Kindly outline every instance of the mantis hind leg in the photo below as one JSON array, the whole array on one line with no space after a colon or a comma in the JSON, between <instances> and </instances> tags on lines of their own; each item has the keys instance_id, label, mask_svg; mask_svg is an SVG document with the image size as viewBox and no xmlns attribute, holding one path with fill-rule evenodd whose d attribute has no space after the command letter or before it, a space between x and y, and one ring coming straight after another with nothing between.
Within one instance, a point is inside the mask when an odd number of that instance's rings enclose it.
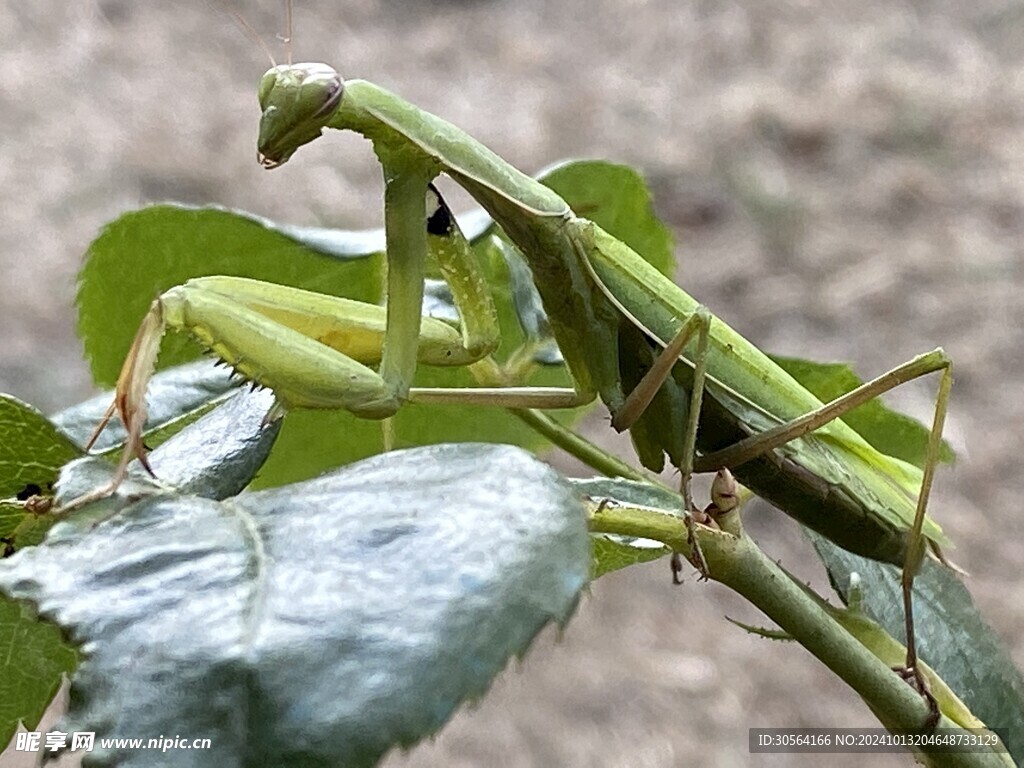
<instances>
[{"instance_id":1,"label":"mantis hind leg","mask_svg":"<svg viewBox=\"0 0 1024 768\"><path fill-rule=\"evenodd\" d=\"M927 685L918 663L914 623L913 600L913 582L924 556L924 541L923 528L934 472L940 457L942 435L952 381L951 363L947 359L947 364L943 369L928 445L921 489L918 500L906 561L903 568L901 582L904 604L905 629L907 642L906 672L913 676L917 688L929 701L932 714L925 726L931 728L938 720L938 706Z\"/></svg>"},{"instance_id":2,"label":"mantis hind leg","mask_svg":"<svg viewBox=\"0 0 1024 768\"><path fill-rule=\"evenodd\" d=\"M932 710L932 717L926 727L937 722L938 709L919 668L914 627L913 583L925 555L924 527L934 474L941 455L943 429L952 382L952 362L940 348L903 364L811 412L790 422L743 440L727 448L700 457L696 463L696 471L713 471L725 466L734 467L802 436L844 415L853 409L906 382L936 372L942 374L936 399L932 424L928 440L921 484L918 495L913 524L910 530L901 577L907 648L906 666L898 671L926 697ZM933 545L936 556L942 561L942 553Z\"/></svg>"}]
</instances>

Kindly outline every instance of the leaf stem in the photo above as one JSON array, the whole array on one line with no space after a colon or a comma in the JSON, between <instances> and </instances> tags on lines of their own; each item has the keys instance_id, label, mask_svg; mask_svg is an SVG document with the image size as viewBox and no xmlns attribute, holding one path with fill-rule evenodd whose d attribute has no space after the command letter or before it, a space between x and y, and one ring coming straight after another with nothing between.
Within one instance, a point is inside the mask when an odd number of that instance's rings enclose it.
<instances>
[{"instance_id":1,"label":"leaf stem","mask_svg":"<svg viewBox=\"0 0 1024 768\"><path fill-rule=\"evenodd\" d=\"M546 413L533 409L513 409L512 413L525 423L557 446L595 470L609 477L620 477L641 482L652 483L651 478L563 425Z\"/></svg>"}]
</instances>

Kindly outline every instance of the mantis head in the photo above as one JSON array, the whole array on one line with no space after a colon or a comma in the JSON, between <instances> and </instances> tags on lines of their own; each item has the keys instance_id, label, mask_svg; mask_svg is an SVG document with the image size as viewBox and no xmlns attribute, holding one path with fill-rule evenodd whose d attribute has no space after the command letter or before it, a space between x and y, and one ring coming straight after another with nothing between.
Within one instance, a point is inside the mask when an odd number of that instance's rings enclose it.
<instances>
[{"instance_id":1,"label":"mantis head","mask_svg":"<svg viewBox=\"0 0 1024 768\"><path fill-rule=\"evenodd\" d=\"M318 137L340 104L344 89L344 81L333 68L321 63L302 63L293 65L279 65L268 70L262 78L259 89L259 100L262 112L259 131L258 148L260 165L268 169L276 168L287 161L296 149Z\"/></svg>"}]
</instances>

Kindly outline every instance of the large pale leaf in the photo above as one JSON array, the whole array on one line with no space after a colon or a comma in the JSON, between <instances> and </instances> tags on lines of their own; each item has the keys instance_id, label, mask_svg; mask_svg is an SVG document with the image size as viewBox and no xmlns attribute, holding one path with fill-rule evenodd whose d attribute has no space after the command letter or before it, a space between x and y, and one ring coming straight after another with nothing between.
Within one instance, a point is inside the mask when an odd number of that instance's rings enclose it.
<instances>
[{"instance_id":1,"label":"large pale leaf","mask_svg":"<svg viewBox=\"0 0 1024 768\"><path fill-rule=\"evenodd\" d=\"M65 730L94 730L99 738L177 733L212 740L212 750L165 752L161 766L371 766L392 746L410 744L437 730L461 703L480 696L511 656L522 655L543 625L568 620L589 574L590 554L584 514L574 490L545 465L516 448L476 444L438 446L384 454L312 481L220 502L166 493L136 501L96 526L98 507L55 527L44 543L0 563L0 590L36 604L44 615L67 628L89 651L73 683L72 704ZM94 751L89 765L153 765L145 750ZM76 484L95 482L95 459L70 470L88 474ZM127 503L119 496L106 505Z\"/></svg>"},{"instance_id":2,"label":"large pale leaf","mask_svg":"<svg viewBox=\"0 0 1024 768\"><path fill-rule=\"evenodd\" d=\"M213 360L201 360L160 371L150 380L147 393L146 445L154 447L231 396L241 381L223 366L217 366ZM54 414L51 419L58 428L82 446L88 441L113 400L113 392L107 392ZM107 451L125 442L125 430L116 415L109 423L94 445L94 451Z\"/></svg>"},{"instance_id":3,"label":"large pale leaf","mask_svg":"<svg viewBox=\"0 0 1024 768\"><path fill-rule=\"evenodd\" d=\"M151 453L150 462L161 481L182 491L218 499L236 494L249 483L266 458L278 430L278 424L263 425L263 418L274 399L267 393L241 393ZM27 606L18 604L6 595L0 595L0 646L8 650L0 656L0 746L8 742L20 719L32 729L61 684L62 676L72 670L79 656L57 628L39 620ZM0 509L0 523L14 550L35 546L55 521L52 514L37 516L26 513L20 505L8 504L9 510ZM108 483L112 466L100 459L88 458L71 463L61 482L70 484L65 500ZM36 418L41 428L30 433L36 437L57 434ZM128 492L136 488L130 479L124 486ZM140 466L134 476L145 477Z\"/></svg>"}]
</instances>

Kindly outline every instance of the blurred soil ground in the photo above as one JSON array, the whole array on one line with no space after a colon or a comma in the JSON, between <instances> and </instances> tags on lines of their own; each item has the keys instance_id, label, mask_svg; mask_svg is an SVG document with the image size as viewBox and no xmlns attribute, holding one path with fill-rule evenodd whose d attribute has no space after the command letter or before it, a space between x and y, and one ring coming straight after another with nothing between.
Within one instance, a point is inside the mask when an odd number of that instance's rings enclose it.
<instances>
[{"instance_id":1,"label":"blurred soil ground","mask_svg":"<svg viewBox=\"0 0 1024 768\"><path fill-rule=\"evenodd\" d=\"M658 210L677 232L680 284L770 352L851 361L867 377L941 344L958 363L948 432L961 455L955 468L941 473L932 510L958 545L954 558L971 574L970 589L1015 656L1024 664L1024 584L1021 577L1024 342L1024 46L1024 7L1008 0L864 3L491 0L466 1L296 0L295 49L298 59L328 61L350 77L370 78L463 127L518 166L531 171L564 157L605 157L639 166L653 184ZM381 185L372 155L358 138L331 137L270 177L255 165L256 83L267 61L211 2L1 0L0 16L0 387L48 411L74 402L93 392L74 332L74 278L82 252L103 223L129 208L153 201L217 202L296 222L364 226L379 222ZM385 762L389 768L440 766L813 766L818 757L747 755L747 728L754 726L870 726L875 722L861 701L799 647L750 638L722 617L760 622L754 610L721 588L694 582L673 589L663 563L600 580L563 636L542 637L524 663L512 665L481 704L459 714L436 740ZM819 585L821 572L796 526L763 505L750 505L746 520L766 550ZM278 1L239 2L240 10L269 38L284 25ZM891 401L927 419L935 381L899 392ZM831 756L830 765L861 766L861 756ZM872 765L908 765L908 758L884 756ZM608 431L595 416L589 434Z\"/></svg>"}]
</instances>

